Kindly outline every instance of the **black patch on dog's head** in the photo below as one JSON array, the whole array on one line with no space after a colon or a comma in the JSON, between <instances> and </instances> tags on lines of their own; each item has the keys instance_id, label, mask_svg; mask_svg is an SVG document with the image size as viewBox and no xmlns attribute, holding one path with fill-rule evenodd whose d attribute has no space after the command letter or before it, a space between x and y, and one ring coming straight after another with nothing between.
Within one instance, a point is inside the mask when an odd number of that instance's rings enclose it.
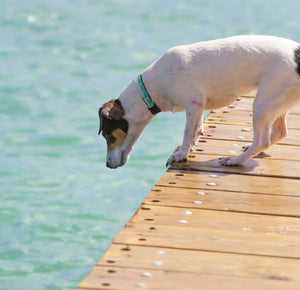
<instances>
[{"instance_id":1,"label":"black patch on dog's head","mask_svg":"<svg viewBox=\"0 0 300 290\"><path fill-rule=\"evenodd\" d=\"M295 50L294 55L294 59L297 65L296 70L299 76L300 76L300 46Z\"/></svg>"},{"instance_id":2,"label":"black patch on dog's head","mask_svg":"<svg viewBox=\"0 0 300 290\"><path fill-rule=\"evenodd\" d=\"M128 129L128 123L123 117L124 115L124 111L120 101L118 99L114 99L104 104L99 110L98 115L99 113L100 125L98 134L102 132L107 134L117 129L120 129L126 133L127 133Z\"/></svg>"},{"instance_id":3,"label":"black patch on dog's head","mask_svg":"<svg viewBox=\"0 0 300 290\"><path fill-rule=\"evenodd\" d=\"M128 126L128 121L123 118L124 114L124 111L120 101L118 99L112 100L106 103L99 109L99 113L100 125L98 134L102 133L107 142L109 150L113 150L115 147L120 145L123 141L127 134L129 125Z\"/></svg>"}]
</instances>

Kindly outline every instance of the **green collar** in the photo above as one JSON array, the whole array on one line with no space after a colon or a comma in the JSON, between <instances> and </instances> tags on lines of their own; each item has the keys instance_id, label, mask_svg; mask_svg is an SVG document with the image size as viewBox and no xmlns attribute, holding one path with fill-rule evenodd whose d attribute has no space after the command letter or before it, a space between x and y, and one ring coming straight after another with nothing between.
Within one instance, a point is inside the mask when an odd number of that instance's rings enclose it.
<instances>
[{"instance_id":1,"label":"green collar","mask_svg":"<svg viewBox=\"0 0 300 290\"><path fill-rule=\"evenodd\" d=\"M143 100L147 107L153 115L157 114L158 113L161 111L159 107L155 104L150 96L147 91L144 84L142 79L142 75L140 73L137 78L137 82L139 83L141 94L141 96Z\"/></svg>"}]
</instances>

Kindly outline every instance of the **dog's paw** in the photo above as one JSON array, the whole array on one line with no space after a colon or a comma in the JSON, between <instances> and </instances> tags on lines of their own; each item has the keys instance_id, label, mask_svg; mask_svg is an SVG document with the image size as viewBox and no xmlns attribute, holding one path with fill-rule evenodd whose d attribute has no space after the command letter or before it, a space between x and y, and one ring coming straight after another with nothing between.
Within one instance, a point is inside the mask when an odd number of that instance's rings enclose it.
<instances>
[{"instance_id":1,"label":"dog's paw","mask_svg":"<svg viewBox=\"0 0 300 290\"><path fill-rule=\"evenodd\" d=\"M171 155L166 164L166 166L169 166L173 164L174 163L185 161L187 160L187 154L185 154L180 150L178 151L176 151Z\"/></svg>"},{"instance_id":2,"label":"dog's paw","mask_svg":"<svg viewBox=\"0 0 300 290\"><path fill-rule=\"evenodd\" d=\"M238 166L240 165L238 161L238 158L236 157L224 157L220 159L219 163L224 166Z\"/></svg>"},{"instance_id":3,"label":"dog's paw","mask_svg":"<svg viewBox=\"0 0 300 290\"><path fill-rule=\"evenodd\" d=\"M178 145L175 149L173 153L174 154L179 151L180 151L181 147L181 145Z\"/></svg>"}]
</instances>

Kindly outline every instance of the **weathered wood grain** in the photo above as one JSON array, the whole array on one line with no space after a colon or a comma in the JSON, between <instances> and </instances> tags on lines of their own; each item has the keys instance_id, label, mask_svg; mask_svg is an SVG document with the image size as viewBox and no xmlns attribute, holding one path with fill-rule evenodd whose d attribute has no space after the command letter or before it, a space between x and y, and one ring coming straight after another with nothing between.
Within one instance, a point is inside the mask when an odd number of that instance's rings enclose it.
<instances>
[{"instance_id":1,"label":"weathered wood grain","mask_svg":"<svg viewBox=\"0 0 300 290\"><path fill-rule=\"evenodd\" d=\"M79 290L96 289L135 289L139 288L163 290L192 289L300 289L300 125L300 105L292 109L288 121L290 127L288 136L266 151L269 156L249 160L241 167L224 167L219 164L219 157L239 155L243 146L252 141L253 135L251 123L252 106L255 91L249 95L240 97L230 106L212 111L205 123L205 133L197 142L187 161L173 165L156 184L131 219L120 232L104 255L78 287Z\"/></svg>"}]
</instances>

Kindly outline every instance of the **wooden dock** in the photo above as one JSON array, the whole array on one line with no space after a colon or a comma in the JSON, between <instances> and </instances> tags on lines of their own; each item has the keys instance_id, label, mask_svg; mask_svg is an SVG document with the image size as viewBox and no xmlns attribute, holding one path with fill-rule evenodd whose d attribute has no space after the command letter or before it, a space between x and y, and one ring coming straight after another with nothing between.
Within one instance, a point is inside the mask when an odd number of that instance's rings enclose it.
<instances>
[{"instance_id":1,"label":"wooden dock","mask_svg":"<svg viewBox=\"0 0 300 290\"><path fill-rule=\"evenodd\" d=\"M242 96L231 106L210 112L205 122L205 135L201 137L191 153L187 162L173 165L153 188L132 218L115 238L108 250L79 286L77 290L98 289L170 289L174 290L189 289L262 289L300 289L300 107L296 107L288 117L289 136L267 151L270 156L251 160L241 167L223 167L218 165L218 158L241 153L242 146L251 141L253 136L251 122L253 96Z\"/></svg>"}]
</instances>

